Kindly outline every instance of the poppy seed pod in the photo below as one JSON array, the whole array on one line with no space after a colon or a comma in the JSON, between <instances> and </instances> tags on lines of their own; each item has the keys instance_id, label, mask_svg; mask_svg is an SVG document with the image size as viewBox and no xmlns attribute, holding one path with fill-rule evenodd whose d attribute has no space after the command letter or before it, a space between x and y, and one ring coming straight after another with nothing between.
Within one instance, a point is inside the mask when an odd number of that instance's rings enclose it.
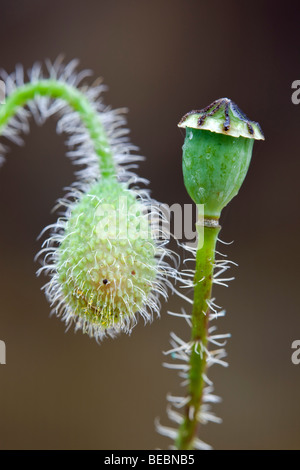
<instances>
[{"instance_id":1,"label":"poppy seed pod","mask_svg":"<svg viewBox=\"0 0 300 470\"><path fill-rule=\"evenodd\" d=\"M219 218L222 210L238 192L247 173L251 158L254 140L264 140L264 136L258 123L249 120L231 100L224 98L215 101L204 109L187 113L179 122L178 126L186 129L186 135L183 147L183 175L186 188L190 196L196 204L204 204L204 214L206 218Z\"/></svg>"}]
</instances>

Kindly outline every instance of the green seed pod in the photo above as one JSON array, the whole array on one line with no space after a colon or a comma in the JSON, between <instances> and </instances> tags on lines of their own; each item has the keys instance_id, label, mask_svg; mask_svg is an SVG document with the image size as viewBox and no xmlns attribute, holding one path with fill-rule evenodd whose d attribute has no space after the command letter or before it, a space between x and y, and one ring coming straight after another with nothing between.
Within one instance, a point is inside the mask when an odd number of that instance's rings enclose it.
<instances>
[{"instance_id":1,"label":"green seed pod","mask_svg":"<svg viewBox=\"0 0 300 470\"><path fill-rule=\"evenodd\" d=\"M238 192L247 173L252 154L254 139L264 140L263 134L258 123L249 120L230 99L224 98L215 101L209 106L201 110L188 112L181 120L178 126L186 129L186 135L183 147L183 173L185 186L190 196L196 204L204 204L204 214L206 218L219 218L222 210Z\"/></svg>"},{"instance_id":2,"label":"green seed pod","mask_svg":"<svg viewBox=\"0 0 300 470\"><path fill-rule=\"evenodd\" d=\"M193 200L198 204L204 205L204 218L200 215L196 224L198 236L198 248L183 246L189 254L188 261L192 261L191 255L195 257L195 268L185 269L182 275L182 287L190 287L193 291L193 301L188 296L184 299L193 306L191 311L184 312L184 318L191 323L191 338L188 343L173 333L171 337L172 348L165 353L180 359L180 364L165 364L169 368L177 369L186 376L187 392L185 397L170 397L169 403L177 408L185 407L182 415L170 407L168 417L179 425L178 431L168 427L160 426L159 431L175 440L175 448L179 450L210 449L209 445L196 438L198 423L204 424L209 421L220 422L219 418L210 410L210 404L219 400L213 393L213 384L207 376L207 370L212 364L228 365L224 359L226 355L224 347L229 334L215 334L216 327L209 322L226 313L216 304L212 294L213 284L226 285L232 279L221 275L229 269L232 262L226 258L216 259L216 245L220 229L218 221L221 211L238 192L246 175L251 157L254 139L265 139L258 124L249 120L229 99L225 98L214 102L209 106L199 111L192 111L183 117L178 126L186 128L186 136L183 148L183 172L186 189Z\"/></svg>"}]
</instances>

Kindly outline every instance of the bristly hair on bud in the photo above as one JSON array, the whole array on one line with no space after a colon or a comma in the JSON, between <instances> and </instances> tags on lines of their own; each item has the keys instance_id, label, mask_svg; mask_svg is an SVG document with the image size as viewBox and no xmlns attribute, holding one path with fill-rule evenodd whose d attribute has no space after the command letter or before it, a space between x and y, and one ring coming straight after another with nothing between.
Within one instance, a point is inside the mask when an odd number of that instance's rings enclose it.
<instances>
[{"instance_id":1,"label":"bristly hair on bud","mask_svg":"<svg viewBox=\"0 0 300 470\"><path fill-rule=\"evenodd\" d=\"M60 56L54 63L46 61L47 74L43 73L43 66L37 62L28 73L29 82L25 83L23 67L18 66L13 74L0 73L6 87L6 102L0 106L0 134L19 145L23 143L20 133L28 133L30 114L39 125L56 113L59 117L56 131L68 134L68 155L76 165L82 166L76 173L77 179L55 208L63 210L56 223L45 228L41 233L50 232L37 256L43 263L37 274L45 273L51 277L45 288L45 292L55 314L65 321L68 328L73 324L76 330L80 330L99 340L108 335L112 337L121 332L130 333L137 321L138 314L142 316L145 322L152 320L154 313L159 315L160 309L159 297L167 298L167 287L171 286L171 278L177 278L177 269L171 266L172 253L167 248L168 234L162 232L162 215L158 203L151 198L148 190L139 186L148 182L135 174L136 162L144 158L131 153L137 149L128 141L124 109L112 110L103 104L101 96L105 88L99 79L90 86L82 82L92 74L89 70L77 72L78 61L74 60L66 65ZM3 156L7 148L1 144L0 152Z\"/></svg>"}]
</instances>

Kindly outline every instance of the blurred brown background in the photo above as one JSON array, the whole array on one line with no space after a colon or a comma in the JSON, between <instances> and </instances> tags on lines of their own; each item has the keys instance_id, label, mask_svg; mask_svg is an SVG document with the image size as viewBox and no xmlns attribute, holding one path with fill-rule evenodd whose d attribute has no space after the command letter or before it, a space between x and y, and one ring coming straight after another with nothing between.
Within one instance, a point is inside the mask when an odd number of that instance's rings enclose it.
<instances>
[{"instance_id":1,"label":"blurred brown background","mask_svg":"<svg viewBox=\"0 0 300 470\"><path fill-rule=\"evenodd\" d=\"M221 425L212 424L202 427L199 436L218 449L300 449L300 366L291 363L291 343L300 337L299 294L299 137L300 107L291 103L291 83L299 78L299 2L285 2L280 8L275 2L136 0L84 1L30 0L17 2L0 0L0 22L1 66L11 73L16 63L22 63L26 69L38 60L64 53L67 61L77 56L83 68L90 68L110 86L104 101L114 107L127 107L131 139L148 159L140 165L139 175L150 179L153 197L168 204L190 202L182 182L181 163L182 134L176 126L182 115L192 109L206 106L215 99L226 96L234 100L249 117L260 122L267 140L255 144L252 164L242 189L223 214L221 238L235 243L222 249L240 266L231 272L236 278L229 287L216 290L217 301L227 309L227 316L217 322L219 331L233 333L227 345L229 369L212 368L216 391L224 400L213 410L224 419ZM104 341L101 347L81 334L65 333L63 322L49 315L50 309L40 289L46 280L34 277L38 265L33 259L40 246L36 238L42 228L56 219L50 212L56 200L73 180L73 167L65 157L64 136L55 135L55 119L39 129L33 122L24 149L12 145L6 163L0 171L0 337L7 345L7 365L0 367L0 449L139 449L166 448L170 441L155 433L153 421L158 415L165 424L166 392L178 392L179 380L174 372L162 368L162 350L168 349L170 329L183 334L186 330L181 320L169 317L164 303L160 319L145 327L140 322L131 335ZM181 300L171 297L168 310L180 309Z\"/></svg>"}]
</instances>

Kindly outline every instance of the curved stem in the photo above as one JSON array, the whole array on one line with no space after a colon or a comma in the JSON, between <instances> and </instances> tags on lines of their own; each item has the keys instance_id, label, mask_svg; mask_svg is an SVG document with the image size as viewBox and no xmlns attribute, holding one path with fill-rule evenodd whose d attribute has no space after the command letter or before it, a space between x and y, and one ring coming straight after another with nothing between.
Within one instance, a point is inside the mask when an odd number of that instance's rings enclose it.
<instances>
[{"instance_id":1,"label":"curved stem","mask_svg":"<svg viewBox=\"0 0 300 470\"><path fill-rule=\"evenodd\" d=\"M37 96L46 96L50 98L63 99L73 109L78 113L82 121L86 127L93 142L95 151L100 160L101 173L103 177L111 176L115 176L116 172L112 154L108 140L102 124L99 119L99 115L85 95L76 88L64 82L51 79L44 79L32 83L28 83L19 87L8 96L5 104L1 105L0 110L0 134L12 116L17 112L18 108L24 106L27 102L32 100Z\"/></svg>"},{"instance_id":2,"label":"curved stem","mask_svg":"<svg viewBox=\"0 0 300 470\"><path fill-rule=\"evenodd\" d=\"M184 419L179 428L177 439L175 443L177 449L184 450L193 449L193 443L197 429L199 412L200 412L203 390L205 384L203 375L205 374L207 363L207 355L206 351L208 339L208 332L209 312L208 301L211 297L212 286L215 255L215 247L220 226L204 226L204 240L199 231L199 239L196 257L196 268L194 280L194 300L192 314L192 324L191 341L193 345L190 356L189 380L188 391L189 401L186 406Z\"/></svg>"}]
</instances>

